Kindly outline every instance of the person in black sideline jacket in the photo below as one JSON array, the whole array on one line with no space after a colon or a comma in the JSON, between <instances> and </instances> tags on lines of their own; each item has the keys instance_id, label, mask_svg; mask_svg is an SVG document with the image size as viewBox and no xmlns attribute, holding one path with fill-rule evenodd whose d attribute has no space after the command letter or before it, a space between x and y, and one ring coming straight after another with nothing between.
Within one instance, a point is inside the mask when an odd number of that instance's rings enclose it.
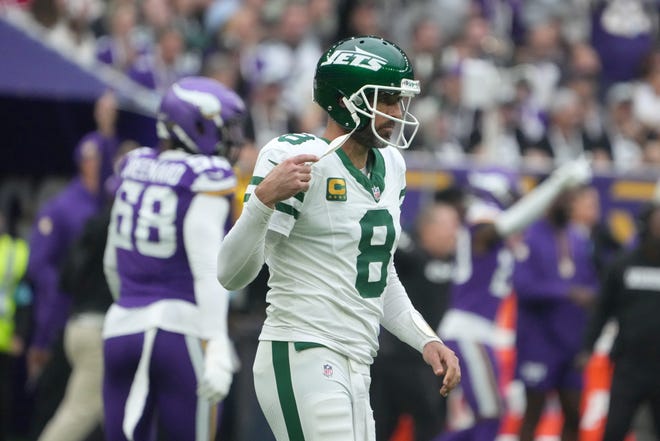
<instances>
[{"instance_id":1,"label":"person in black sideline jacket","mask_svg":"<svg viewBox=\"0 0 660 441\"><path fill-rule=\"evenodd\" d=\"M372 406L376 423L376 441L389 440L397 428L401 415L408 414L412 418L415 441L427 441L442 430L444 425L446 406L445 398L438 394L439 380L419 357L416 351L383 328L380 334L380 349L372 367ZM432 327L437 328L447 306L449 291L455 269L454 256L460 219L458 209L449 197L439 200L442 195L422 208L416 220L414 231L403 233L394 257L401 283L406 287L412 303Z\"/></svg>"},{"instance_id":2,"label":"person in black sideline jacket","mask_svg":"<svg viewBox=\"0 0 660 441\"><path fill-rule=\"evenodd\" d=\"M585 350L580 359L587 359L606 322L612 317L617 321L619 330L610 354L614 368L607 419L603 441L622 441L630 429L637 410L645 403L649 403L654 422L657 439L660 439L660 347L660 321L657 316L660 309L660 203L656 201L647 204L640 212L636 245L619 256L606 271L601 293L585 336Z\"/></svg>"}]
</instances>

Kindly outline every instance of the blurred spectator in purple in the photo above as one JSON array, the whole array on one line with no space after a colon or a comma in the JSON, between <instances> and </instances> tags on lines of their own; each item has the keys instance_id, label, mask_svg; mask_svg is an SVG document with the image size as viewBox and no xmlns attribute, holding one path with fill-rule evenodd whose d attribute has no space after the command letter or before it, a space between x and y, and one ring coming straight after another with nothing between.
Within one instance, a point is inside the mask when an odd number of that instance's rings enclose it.
<instances>
[{"instance_id":1,"label":"blurred spectator in purple","mask_svg":"<svg viewBox=\"0 0 660 441\"><path fill-rule=\"evenodd\" d=\"M69 313L70 297L58 288L59 269L69 248L78 236L87 220L99 211L105 199L104 184L112 173L112 159L116 154L119 144L116 133L117 103L113 94L108 92L97 99L94 109L96 130L83 136L74 150L74 159L78 172L64 189L41 207L33 225L29 243L31 251L27 274L33 286L35 298L34 317L34 329L27 355L28 382L36 388L36 407L32 429L36 436L50 418L63 395L69 369L62 348L62 332Z\"/></svg>"},{"instance_id":2,"label":"blurred spectator in purple","mask_svg":"<svg viewBox=\"0 0 660 441\"><path fill-rule=\"evenodd\" d=\"M185 57L183 36L180 30L173 26L168 26L159 30L155 50L138 58L129 70L128 75L136 82L148 88L158 91L164 91L177 80L189 74L196 73L200 66L189 65Z\"/></svg>"},{"instance_id":3,"label":"blurred spectator in purple","mask_svg":"<svg viewBox=\"0 0 660 441\"><path fill-rule=\"evenodd\" d=\"M138 15L138 9L134 3L116 0L110 3L109 9L106 14L106 33L97 39L96 56L98 61L112 66L118 70L124 72L136 61L137 57L146 53L149 49L148 43L138 31L137 25Z\"/></svg>"},{"instance_id":4,"label":"blurred spectator in purple","mask_svg":"<svg viewBox=\"0 0 660 441\"><path fill-rule=\"evenodd\" d=\"M102 206L103 196L100 179L101 165L103 155L98 144L89 139L84 138L75 149L74 158L79 172L62 191L42 206L35 220L29 242L31 252L28 267L28 276L33 286L35 298L34 331L27 355L28 382L36 387L36 405L32 429L38 434L45 423L53 414L62 397L68 374L68 366L64 357L62 346L62 331L68 317L71 300L67 294L59 290L59 269L69 248L79 235L86 221L98 212Z\"/></svg>"},{"instance_id":5,"label":"blurred spectator in purple","mask_svg":"<svg viewBox=\"0 0 660 441\"><path fill-rule=\"evenodd\" d=\"M532 441L549 393L557 392L564 417L561 439L565 441L578 440L580 399L583 385L582 373L576 365L576 358L580 350L582 334L586 328L588 309L595 299L598 279L591 253L592 242L571 223L571 205L575 194L579 194L580 189L566 192L558 197L545 218L533 224L525 232L523 245L519 246L513 277L513 284L518 303L516 335L516 375L525 385L526 406L520 431L520 441Z\"/></svg>"},{"instance_id":6,"label":"blurred spectator in purple","mask_svg":"<svg viewBox=\"0 0 660 441\"><path fill-rule=\"evenodd\" d=\"M598 0L592 2L591 31L591 43L599 55L602 65L602 75L600 79L603 90L607 90L613 83L630 81L636 79L639 75L642 62L653 46L657 35L658 5L655 0Z\"/></svg>"}]
</instances>

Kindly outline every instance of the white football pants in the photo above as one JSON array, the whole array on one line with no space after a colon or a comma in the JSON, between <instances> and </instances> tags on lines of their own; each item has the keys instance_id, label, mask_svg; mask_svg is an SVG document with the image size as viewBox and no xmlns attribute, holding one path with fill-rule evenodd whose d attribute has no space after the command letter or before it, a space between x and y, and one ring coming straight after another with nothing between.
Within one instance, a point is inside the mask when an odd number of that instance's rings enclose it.
<instances>
[{"instance_id":1,"label":"white football pants","mask_svg":"<svg viewBox=\"0 0 660 441\"><path fill-rule=\"evenodd\" d=\"M313 347L297 351L293 342L260 341L253 368L256 394L261 407L277 441L375 441L375 425L369 399L370 373L369 366L358 363L324 347Z\"/></svg>"}]
</instances>

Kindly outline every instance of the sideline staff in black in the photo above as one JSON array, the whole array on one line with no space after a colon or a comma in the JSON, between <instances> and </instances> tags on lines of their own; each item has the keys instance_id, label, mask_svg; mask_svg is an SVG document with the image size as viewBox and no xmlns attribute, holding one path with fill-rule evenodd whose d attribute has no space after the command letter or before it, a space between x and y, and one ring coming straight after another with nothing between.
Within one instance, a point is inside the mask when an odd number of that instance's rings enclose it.
<instances>
[{"instance_id":1,"label":"sideline staff in black","mask_svg":"<svg viewBox=\"0 0 660 441\"><path fill-rule=\"evenodd\" d=\"M630 429L635 413L642 404L648 402L652 412L657 438L660 438L660 353L660 202L649 203L642 209L639 219L639 236L634 248L617 258L607 271L599 300L586 335L586 348L590 351L608 319L615 318L618 323L619 331L611 352L611 357L615 365L607 420L603 441L622 441Z\"/></svg>"}]
</instances>

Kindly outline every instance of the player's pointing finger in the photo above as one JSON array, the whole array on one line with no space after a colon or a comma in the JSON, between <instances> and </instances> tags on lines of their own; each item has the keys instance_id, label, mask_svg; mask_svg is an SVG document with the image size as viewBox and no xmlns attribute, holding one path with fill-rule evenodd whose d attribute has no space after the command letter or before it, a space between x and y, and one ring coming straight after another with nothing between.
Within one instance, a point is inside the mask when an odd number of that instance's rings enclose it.
<instances>
[{"instance_id":1,"label":"player's pointing finger","mask_svg":"<svg viewBox=\"0 0 660 441\"><path fill-rule=\"evenodd\" d=\"M315 155L309 154L301 154L291 158L292 162L295 164L300 164L317 162L319 158Z\"/></svg>"}]
</instances>

